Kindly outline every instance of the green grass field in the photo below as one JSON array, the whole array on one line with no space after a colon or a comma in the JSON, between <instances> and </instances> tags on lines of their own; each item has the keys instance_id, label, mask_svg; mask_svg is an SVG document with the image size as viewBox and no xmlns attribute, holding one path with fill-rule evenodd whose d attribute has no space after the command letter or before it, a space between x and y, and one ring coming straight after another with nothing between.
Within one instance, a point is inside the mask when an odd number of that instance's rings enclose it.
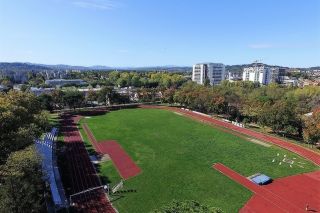
<instances>
[{"instance_id":1,"label":"green grass field","mask_svg":"<svg viewBox=\"0 0 320 213\"><path fill-rule=\"evenodd\" d=\"M282 177L315 170L316 166L294 154L274 146L266 147L252 143L233 135L168 111L153 109L128 109L111 112L101 116L81 119L81 123L86 122L98 141L111 139L117 140L138 165L142 169L142 173L132 179L125 181L125 189L132 189L137 191L122 193L113 204L121 213L140 213L147 212L160 207L174 199L179 200L196 200L209 206L219 207L226 212L237 212L251 196L250 191L211 168L213 162L220 162L246 176L259 172L264 173L274 178ZM116 183L120 178L111 162L105 162L100 167L101 176L112 183ZM285 154L292 158L296 157L298 161L305 163L303 168L294 165L291 169L288 164L271 163L278 153ZM82 135L89 149L90 145L83 131L81 130Z\"/></svg>"}]
</instances>

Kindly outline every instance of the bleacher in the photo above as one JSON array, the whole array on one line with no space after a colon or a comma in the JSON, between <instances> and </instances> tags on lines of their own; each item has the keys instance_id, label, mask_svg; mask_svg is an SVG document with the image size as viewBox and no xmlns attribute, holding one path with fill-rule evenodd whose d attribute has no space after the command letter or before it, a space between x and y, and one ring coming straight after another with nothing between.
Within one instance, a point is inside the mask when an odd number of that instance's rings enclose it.
<instances>
[{"instance_id":1,"label":"bleacher","mask_svg":"<svg viewBox=\"0 0 320 213\"><path fill-rule=\"evenodd\" d=\"M45 181L49 184L53 202L56 210L68 207L68 202L66 198L62 183L61 178L57 164L56 155L54 151L56 147L55 138L58 133L58 128L52 128L51 132L46 133L44 139L35 141L36 148L38 152L42 158L42 170L45 175L44 177Z\"/></svg>"}]
</instances>

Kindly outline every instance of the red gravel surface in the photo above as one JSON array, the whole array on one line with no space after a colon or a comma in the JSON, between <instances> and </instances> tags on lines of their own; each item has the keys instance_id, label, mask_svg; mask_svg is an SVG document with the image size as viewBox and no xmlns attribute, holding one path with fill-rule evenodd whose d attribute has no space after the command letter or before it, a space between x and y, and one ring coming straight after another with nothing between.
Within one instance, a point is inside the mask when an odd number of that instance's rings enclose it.
<instances>
[{"instance_id":1,"label":"red gravel surface","mask_svg":"<svg viewBox=\"0 0 320 213\"><path fill-rule=\"evenodd\" d=\"M141 170L135 163L122 147L116 141L112 140L97 142L97 141L87 125L88 124L83 124L83 127L90 141L93 145L96 151L100 154L108 154L113 162L118 171L122 178L126 180L131 178L137 175L141 172Z\"/></svg>"}]
</instances>

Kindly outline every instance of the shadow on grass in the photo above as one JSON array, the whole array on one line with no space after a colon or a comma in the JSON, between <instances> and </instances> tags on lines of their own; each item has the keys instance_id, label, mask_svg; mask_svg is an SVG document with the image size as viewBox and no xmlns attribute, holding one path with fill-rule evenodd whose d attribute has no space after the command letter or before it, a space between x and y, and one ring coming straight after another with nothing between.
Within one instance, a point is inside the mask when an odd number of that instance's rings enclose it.
<instances>
[{"instance_id":1,"label":"shadow on grass","mask_svg":"<svg viewBox=\"0 0 320 213\"><path fill-rule=\"evenodd\" d=\"M125 198L127 194L132 193L137 193L137 190L133 189L127 189L125 190L119 190L114 193L113 192L110 196L110 200L113 204L114 203L119 200Z\"/></svg>"},{"instance_id":2,"label":"shadow on grass","mask_svg":"<svg viewBox=\"0 0 320 213\"><path fill-rule=\"evenodd\" d=\"M77 112L78 115L85 116L99 116L107 114L110 111L108 110L103 109L99 110L91 110L81 111Z\"/></svg>"},{"instance_id":3,"label":"shadow on grass","mask_svg":"<svg viewBox=\"0 0 320 213\"><path fill-rule=\"evenodd\" d=\"M97 172L99 175L99 177L103 185L112 184L112 182L109 178L108 176L102 175L100 174L102 174L101 169L101 165L99 164L95 164L95 168Z\"/></svg>"}]
</instances>

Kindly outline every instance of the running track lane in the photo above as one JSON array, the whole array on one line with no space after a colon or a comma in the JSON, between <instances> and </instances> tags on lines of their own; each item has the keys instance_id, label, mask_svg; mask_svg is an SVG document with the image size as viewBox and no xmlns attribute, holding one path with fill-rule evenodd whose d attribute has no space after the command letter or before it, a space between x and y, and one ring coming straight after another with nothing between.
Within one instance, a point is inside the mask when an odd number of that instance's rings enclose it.
<instances>
[{"instance_id":1,"label":"running track lane","mask_svg":"<svg viewBox=\"0 0 320 213\"><path fill-rule=\"evenodd\" d=\"M82 124L83 128L85 131L90 141L93 145L96 151L101 154L108 154L112 160L114 164L122 178L126 180L133 177L138 175L141 171L141 170L130 157L126 152L117 142L113 140L97 142L93 134L90 130L87 124Z\"/></svg>"},{"instance_id":2,"label":"running track lane","mask_svg":"<svg viewBox=\"0 0 320 213\"><path fill-rule=\"evenodd\" d=\"M180 108L169 107L155 106L143 105L140 107L145 108L154 108L170 110L171 111L178 112L186 116L202 121L207 123L212 124L226 128L242 134L250 136L258 139L278 146L288 150L297 154L309 160L315 164L319 166L320 166L320 154L317 153L298 145L286 141L273 136L268 135L258 132L244 128L236 126L232 124L210 117L189 111L180 109Z\"/></svg>"},{"instance_id":3,"label":"running track lane","mask_svg":"<svg viewBox=\"0 0 320 213\"><path fill-rule=\"evenodd\" d=\"M71 182L71 186L70 195L93 187L101 186L100 180L91 162L82 140L76 124L80 118L79 116L73 116L68 114L62 115L62 127L64 138L65 144L66 142L67 151L66 155L69 169L69 174ZM76 212L88 212L92 213L97 212L101 212L114 213L115 211L112 206L105 194L103 189L97 190L81 194L73 197L74 208Z\"/></svg>"},{"instance_id":4,"label":"running track lane","mask_svg":"<svg viewBox=\"0 0 320 213\"><path fill-rule=\"evenodd\" d=\"M258 213L271 213L269 212L276 213L300 213L304 212L304 209L290 202L284 198L261 186L257 185L249 180L245 177L241 175L220 163L213 164L213 168L225 175L231 179L237 182L253 192L254 192L258 199L254 197L249 200L249 202L256 202L252 204L257 206L259 210ZM257 212L256 209L252 210L248 209L239 212Z\"/></svg>"},{"instance_id":5,"label":"running track lane","mask_svg":"<svg viewBox=\"0 0 320 213\"><path fill-rule=\"evenodd\" d=\"M274 180L271 184L263 185L262 187L286 199L291 203L293 203L301 208L305 208L308 203L311 212L320 212L320 171L313 172L302 174L281 178ZM255 194L246 204L240 211L240 213L260 212L265 208L261 204L261 199Z\"/></svg>"}]
</instances>

